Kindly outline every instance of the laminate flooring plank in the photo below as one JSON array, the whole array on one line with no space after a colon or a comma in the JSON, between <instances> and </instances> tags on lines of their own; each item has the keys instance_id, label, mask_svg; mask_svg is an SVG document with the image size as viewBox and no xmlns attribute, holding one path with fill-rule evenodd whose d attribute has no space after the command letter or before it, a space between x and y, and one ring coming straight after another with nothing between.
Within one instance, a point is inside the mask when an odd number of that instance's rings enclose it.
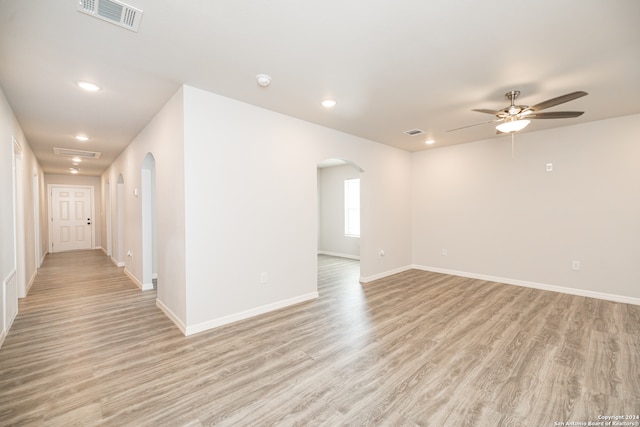
<instances>
[{"instance_id":1,"label":"laminate flooring plank","mask_svg":"<svg viewBox=\"0 0 640 427\"><path fill-rule=\"evenodd\" d=\"M416 270L411 270L363 285L359 283L359 262L327 256L318 256L318 286L319 298L185 338L155 305L156 291L141 292L100 250L48 255L27 298L20 300L18 316L0 351L0 425L227 426L343 426L360 425L427 426L551 426L557 421L594 421L597 413L640 413L640 307Z\"/></svg>"}]
</instances>

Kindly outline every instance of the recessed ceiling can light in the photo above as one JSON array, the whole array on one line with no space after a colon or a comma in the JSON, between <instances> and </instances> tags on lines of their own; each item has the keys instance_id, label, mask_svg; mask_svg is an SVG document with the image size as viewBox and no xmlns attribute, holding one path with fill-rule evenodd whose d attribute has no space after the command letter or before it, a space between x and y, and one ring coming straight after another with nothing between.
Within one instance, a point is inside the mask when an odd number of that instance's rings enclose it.
<instances>
[{"instance_id":1,"label":"recessed ceiling can light","mask_svg":"<svg viewBox=\"0 0 640 427\"><path fill-rule=\"evenodd\" d=\"M331 108L335 106L336 105L336 101L332 99L326 99L321 102L321 105L326 108Z\"/></svg>"},{"instance_id":2,"label":"recessed ceiling can light","mask_svg":"<svg viewBox=\"0 0 640 427\"><path fill-rule=\"evenodd\" d=\"M76 140L84 142L88 141L90 139L87 136L83 135L76 135L75 138Z\"/></svg>"},{"instance_id":3,"label":"recessed ceiling can light","mask_svg":"<svg viewBox=\"0 0 640 427\"><path fill-rule=\"evenodd\" d=\"M425 144L430 145L434 144L435 142L435 140L431 139L427 139L426 141L425 139Z\"/></svg>"},{"instance_id":4,"label":"recessed ceiling can light","mask_svg":"<svg viewBox=\"0 0 640 427\"><path fill-rule=\"evenodd\" d=\"M82 161L83 160L79 157L73 157L72 160L74 162L78 162L78 163Z\"/></svg>"},{"instance_id":5,"label":"recessed ceiling can light","mask_svg":"<svg viewBox=\"0 0 640 427\"><path fill-rule=\"evenodd\" d=\"M101 90L100 86L94 83L86 81L77 81L76 84L81 88L87 91L91 92L95 92Z\"/></svg>"}]
</instances>

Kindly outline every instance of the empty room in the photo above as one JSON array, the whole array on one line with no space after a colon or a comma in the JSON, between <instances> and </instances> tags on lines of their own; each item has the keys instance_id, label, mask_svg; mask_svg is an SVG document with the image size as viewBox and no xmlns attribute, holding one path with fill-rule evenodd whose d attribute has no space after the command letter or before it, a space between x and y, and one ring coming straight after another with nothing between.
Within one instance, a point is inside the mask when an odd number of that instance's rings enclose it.
<instances>
[{"instance_id":1,"label":"empty room","mask_svg":"<svg viewBox=\"0 0 640 427\"><path fill-rule=\"evenodd\" d=\"M135 0L0 1L0 425L229 426L358 425L403 426L640 426L640 67L640 3L635 0L541 1L535 3L402 1L222 1L194 2Z\"/></svg>"}]
</instances>

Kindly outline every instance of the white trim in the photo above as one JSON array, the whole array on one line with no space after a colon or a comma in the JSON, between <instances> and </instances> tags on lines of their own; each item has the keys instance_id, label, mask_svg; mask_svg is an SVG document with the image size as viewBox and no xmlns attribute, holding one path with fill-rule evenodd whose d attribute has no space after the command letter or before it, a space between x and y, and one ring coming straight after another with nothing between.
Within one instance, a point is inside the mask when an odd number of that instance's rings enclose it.
<instances>
[{"instance_id":1,"label":"white trim","mask_svg":"<svg viewBox=\"0 0 640 427\"><path fill-rule=\"evenodd\" d=\"M143 291L150 290L154 289L153 288L153 284L151 283L144 284L127 269L125 267L124 271L127 276Z\"/></svg>"},{"instance_id":2,"label":"white trim","mask_svg":"<svg viewBox=\"0 0 640 427\"><path fill-rule=\"evenodd\" d=\"M240 312L219 318L187 326L185 333L187 336L225 325L249 318L307 301L318 298L318 291L306 294L269 304Z\"/></svg>"},{"instance_id":3,"label":"white trim","mask_svg":"<svg viewBox=\"0 0 640 427\"><path fill-rule=\"evenodd\" d=\"M610 301L636 305L640 305L640 298L626 296L573 288L514 279L480 274L418 265L413 265L412 268L419 270L483 280L518 286L519 286L574 295Z\"/></svg>"},{"instance_id":4,"label":"white trim","mask_svg":"<svg viewBox=\"0 0 640 427\"><path fill-rule=\"evenodd\" d=\"M2 304L2 315L0 332L5 334L0 341L0 347L4 338L10 329L18 313L19 306L18 303L17 274L17 270L14 268L2 282L0 293L1 299L0 304ZM9 310L9 305L7 287L12 282L14 282L13 287L13 292L15 297L12 301L11 308L16 310L12 317L10 317Z\"/></svg>"},{"instance_id":5,"label":"white trim","mask_svg":"<svg viewBox=\"0 0 640 427\"><path fill-rule=\"evenodd\" d=\"M367 283L396 274L409 270L413 268L411 265L409 265L390 270L370 276L365 277L361 276L359 280L360 283Z\"/></svg>"},{"instance_id":6,"label":"white trim","mask_svg":"<svg viewBox=\"0 0 640 427\"><path fill-rule=\"evenodd\" d=\"M7 334L4 330L0 330L0 346L1 348L3 344L6 336Z\"/></svg>"},{"instance_id":7,"label":"white trim","mask_svg":"<svg viewBox=\"0 0 640 427\"><path fill-rule=\"evenodd\" d=\"M324 255L337 257L351 259L360 261L360 256L356 255L346 254L334 252L317 250L318 255Z\"/></svg>"},{"instance_id":8,"label":"white trim","mask_svg":"<svg viewBox=\"0 0 640 427\"><path fill-rule=\"evenodd\" d=\"M38 272L36 268L29 281L26 286L26 293L25 298L27 296L34 282Z\"/></svg>"},{"instance_id":9,"label":"white trim","mask_svg":"<svg viewBox=\"0 0 640 427\"><path fill-rule=\"evenodd\" d=\"M113 264L118 267L123 267L125 266L125 262L123 261L121 262L116 259L112 256L110 258Z\"/></svg>"},{"instance_id":10,"label":"white trim","mask_svg":"<svg viewBox=\"0 0 640 427\"><path fill-rule=\"evenodd\" d=\"M187 335L185 325L160 299L156 298L156 306L179 328L183 335Z\"/></svg>"}]
</instances>

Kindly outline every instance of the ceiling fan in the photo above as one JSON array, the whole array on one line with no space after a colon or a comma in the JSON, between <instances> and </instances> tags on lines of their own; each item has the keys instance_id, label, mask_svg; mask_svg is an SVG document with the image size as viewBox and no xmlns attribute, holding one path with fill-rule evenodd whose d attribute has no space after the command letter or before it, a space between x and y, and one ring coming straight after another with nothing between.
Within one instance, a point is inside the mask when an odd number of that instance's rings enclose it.
<instances>
[{"instance_id":1,"label":"ceiling fan","mask_svg":"<svg viewBox=\"0 0 640 427\"><path fill-rule=\"evenodd\" d=\"M572 118L578 117L585 112L577 111L541 112L543 110L561 104L568 102L587 95L587 92L581 91L577 91L547 100L530 107L526 105L516 105L515 100L520 96L520 91L515 90L505 93L505 98L511 101L511 105L499 110L481 109L473 109L472 111L495 115L496 118L487 122L478 123L449 130L447 132L453 131L479 125L490 123L497 123L501 122L496 128L498 134L507 133L512 134L521 130L529 124L531 119L549 119Z\"/></svg>"}]
</instances>

